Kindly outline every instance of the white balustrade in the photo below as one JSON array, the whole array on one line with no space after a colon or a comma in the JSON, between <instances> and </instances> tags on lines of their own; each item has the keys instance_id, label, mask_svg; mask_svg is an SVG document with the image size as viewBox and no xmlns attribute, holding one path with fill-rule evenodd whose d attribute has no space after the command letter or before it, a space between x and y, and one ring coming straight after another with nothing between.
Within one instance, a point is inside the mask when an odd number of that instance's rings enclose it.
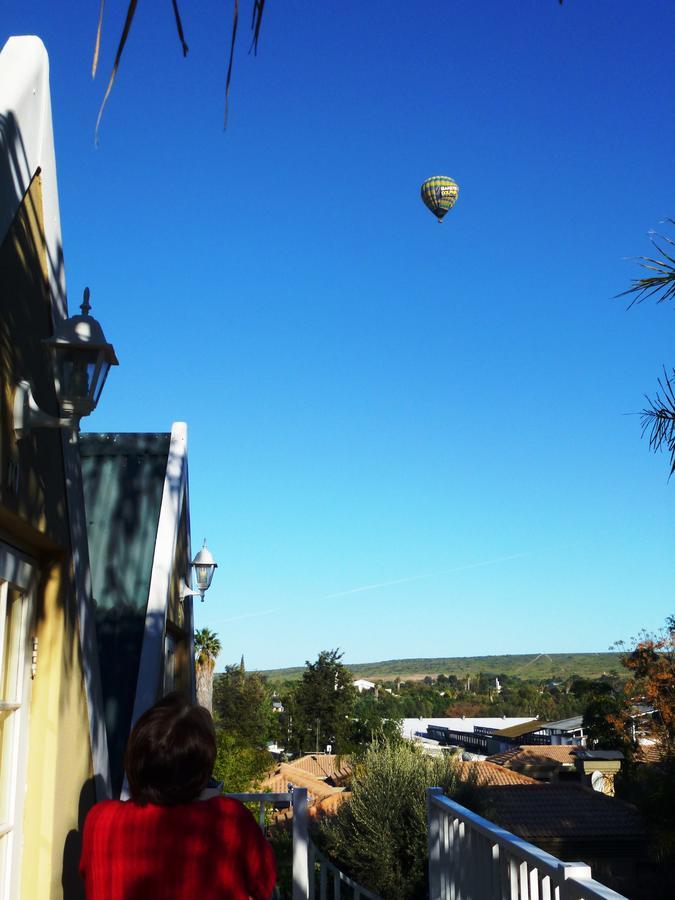
<instances>
[{"instance_id":1,"label":"white balustrade","mask_svg":"<svg viewBox=\"0 0 675 900\"><path fill-rule=\"evenodd\" d=\"M427 792L429 856L429 900L626 900L623 896L594 880L589 866L583 863L564 862L444 796L440 788L429 788Z\"/></svg>"},{"instance_id":2,"label":"white balustrade","mask_svg":"<svg viewBox=\"0 0 675 900\"><path fill-rule=\"evenodd\" d=\"M290 803L293 811L292 824L293 841L292 874L292 900L307 900L309 893L309 854L307 788L293 788L292 791L281 793L232 793L226 795L239 800L244 803L259 804L259 822L262 829L265 825L265 806L269 804L284 803Z\"/></svg>"},{"instance_id":3,"label":"white balustrade","mask_svg":"<svg viewBox=\"0 0 675 900\"><path fill-rule=\"evenodd\" d=\"M310 881L309 888L309 900L329 900L329 889L331 893L331 900L345 900L349 898L355 900L381 900L380 897L359 884L344 873L332 862L318 850L310 840L309 851Z\"/></svg>"},{"instance_id":4,"label":"white balustrade","mask_svg":"<svg viewBox=\"0 0 675 900\"><path fill-rule=\"evenodd\" d=\"M292 791L280 793L231 793L226 795L247 804L258 804L258 819L261 829L266 825L266 806L281 803L290 803L293 811L292 822L293 835L292 894L293 900L327 900L329 893L329 885L332 892L332 900L352 900L382 900L378 896L351 879L329 860L309 841L308 826L307 789L294 787ZM319 888L317 893L317 880Z\"/></svg>"}]
</instances>

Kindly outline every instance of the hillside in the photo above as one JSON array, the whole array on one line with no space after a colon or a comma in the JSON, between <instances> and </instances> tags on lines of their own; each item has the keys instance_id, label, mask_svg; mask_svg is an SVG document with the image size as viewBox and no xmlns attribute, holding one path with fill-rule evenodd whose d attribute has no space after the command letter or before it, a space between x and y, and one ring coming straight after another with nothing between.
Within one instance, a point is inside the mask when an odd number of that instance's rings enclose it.
<instances>
[{"instance_id":1,"label":"hillside","mask_svg":"<svg viewBox=\"0 0 675 900\"><path fill-rule=\"evenodd\" d=\"M397 677L412 679L439 674L462 676L475 675L481 672L488 674L502 674L537 680L554 679L561 680L574 674L586 678L598 677L604 673L621 673L619 654L610 652L593 653L574 653L527 655L508 655L465 657L397 659L368 663L346 664L354 676L377 680L393 680ZM288 668L265 670L261 672L272 682L300 679L305 667Z\"/></svg>"}]
</instances>

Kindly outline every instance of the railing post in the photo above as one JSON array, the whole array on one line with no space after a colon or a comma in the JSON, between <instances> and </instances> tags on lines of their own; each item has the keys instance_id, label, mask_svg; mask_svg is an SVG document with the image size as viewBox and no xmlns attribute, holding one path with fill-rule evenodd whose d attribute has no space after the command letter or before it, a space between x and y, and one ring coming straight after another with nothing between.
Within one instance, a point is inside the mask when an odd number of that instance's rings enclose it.
<instances>
[{"instance_id":1,"label":"railing post","mask_svg":"<svg viewBox=\"0 0 675 900\"><path fill-rule=\"evenodd\" d=\"M293 879L292 896L293 900L308 900L309 894L309 869L307 789L295 787L292 792L291 802L293 813L292 822L293 844L293 863L292 867Z\"/></svg>"},{"instance_id":2,"label":"railing post","mask_svg":"<svg viewBox=\"0 0 675 900\"><path fill-rule=\"evenodd\" d=\"M438 787L429 787L427 791L427 812L428 844L429 900L441 900L441 814L433 805L432 798L443 794L442 789Z\"/></svg>"},{"instance_id":3,"label":"railing post","mask_svg":"<svg viewBox=\"0 0 675 900\"><path fill-rule=\"evenodd\" d=\"M574 897L578 897L578 890L573 889L572 886L566 887L565 881L572 878L579 881L589 880L593 877L591 867L582 862L560 862L559 864L559 870L561 874L560 900L565 900L572 893Z\"/></svg>"}]
</instances>

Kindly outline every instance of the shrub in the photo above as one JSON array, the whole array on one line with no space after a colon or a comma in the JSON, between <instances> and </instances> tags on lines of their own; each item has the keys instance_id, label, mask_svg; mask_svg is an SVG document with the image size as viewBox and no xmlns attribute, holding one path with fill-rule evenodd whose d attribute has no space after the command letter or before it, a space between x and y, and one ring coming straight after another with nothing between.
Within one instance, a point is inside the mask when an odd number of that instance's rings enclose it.
<instances>
[{"instance_id":1,"label":"shrub","mask_svg":"<svg viewBox=\"0 0 675 900\"><path fill-rule=\"evenodd\" d=\"M352 795L350 800L342 805L336 815L321 824L321 839L327 853L359 882L385 898L404 900L426 896L427 832L426 787L439 786L448 794L456 794L459 786L453 759L448 756L429 758L408 742L396 745L386 743L372 746L356 765L352 781Z\"/></svg>"}]
</instances>

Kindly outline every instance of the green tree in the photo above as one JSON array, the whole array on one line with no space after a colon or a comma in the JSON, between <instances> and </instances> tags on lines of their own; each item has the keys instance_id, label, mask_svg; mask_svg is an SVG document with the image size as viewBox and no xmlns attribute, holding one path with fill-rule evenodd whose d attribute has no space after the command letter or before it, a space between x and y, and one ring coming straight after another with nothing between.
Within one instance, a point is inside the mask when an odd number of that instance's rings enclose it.
<instances>
[{"instance_id":1,"label":"green tree","mask_svg":"<svg viewBox=\"0 0 675 900\"><path fill-rule=\"evenodd\" d=\"M630 757L632 753L628 715L628 711L622 698L609 694L594 695L586 704L583 715L583 726L587 732L589 747L594 748L616 750L620 750Z\"/></svg>"},{"instance_id":2,"label":"green tree","mask_svg":"<svg viewBox=\"0 0 675 900\"><path fill-rule=\"evenodd\" d=\"M217 727L244 745L254 747L261 746L269 739L272 718L271 691L262 675L258 673L246 673L243 658L239 665L227 665L223 673L215 678L213 704Z\"/></svg>"},{"instance_id":3,"label":"green tree","mask_svg":"<svg viewBox=\"0 0 675 900\"><path fill-rule=\"evenodd\" d=\"M330 744L334 753L344 752L350 749L350 734L357 696L351 673L341 662L343 653L336 649L320 652L316 662L308 661L301 681L295 691L292 704L293 726L290 738L290 748L300 752L318 747L322 751Z\"/></svg>"},{"instance_id":4,"label":"green tree","mask_svg":"<svg viewBox=\"0 0 675 900\"><path fill-rule=\"evenodd\" d=\"M223 782L223 793L235 793L247 791L257 786L273 764L273 759L267 751L254 747L244 745L235 737L219 729L217 735L217 754L213 774L216 779Z\"/></svg>"},{"instance_id":5,"label":"green tree","mask_svg":"<svg viewBox=\"0 0 675 900\"><path fill-rule=\"evenodd\" d=\"M216 633L205 627L195 632L194 638L197 703L212 712L213 683L213 677L216 661L221 649L221 643Z\"/></svg>"}]
</instances>

